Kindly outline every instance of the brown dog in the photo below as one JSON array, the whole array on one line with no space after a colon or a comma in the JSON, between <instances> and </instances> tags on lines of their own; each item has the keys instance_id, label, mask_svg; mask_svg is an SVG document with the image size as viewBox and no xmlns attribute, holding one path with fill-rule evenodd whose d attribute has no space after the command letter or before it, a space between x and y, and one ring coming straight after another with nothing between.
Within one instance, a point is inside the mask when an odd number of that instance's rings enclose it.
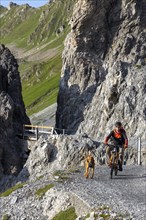
<instances>
[{"instance_id":1,"label":"brown dog","mask_svg":"<svg viewBox=\"0 0 146 220\"><path fill-rule=\"evenodd\" d=\"M91 173L91 180L94 176L95 162L94 157L92 155L88 155L85 160L85 170L86 168L85 177L88 178L89 176L90 171Z\"/></svg>"}]
</instances>

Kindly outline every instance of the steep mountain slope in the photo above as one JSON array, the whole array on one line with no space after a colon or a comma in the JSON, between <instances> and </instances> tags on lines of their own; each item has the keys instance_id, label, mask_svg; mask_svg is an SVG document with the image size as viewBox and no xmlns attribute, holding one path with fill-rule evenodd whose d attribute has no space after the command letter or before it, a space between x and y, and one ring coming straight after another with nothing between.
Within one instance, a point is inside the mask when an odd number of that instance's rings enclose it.
<instances>
[{"instance_id":1,"label":"steep mountain slope","mask_svg":"<svg viewBox=\"0 0 146 220\"><path fill-rule=\"evenodd\" d=\"M57 118L56 127L68 129L74 132L85 132L95 138L105 135L105 128L107 128L107 133L116 120L121 120L130 136L137 135L146 138L146 51L146 2L143 0L139 2L135 0L128 0L118 1L112 0L108 1L90 0L79 0L76 4L71 23L71 31L65 42L65 49L63 55L63 66L58 101Z\"/></svg>"},{"instance_id":2,"label":"steep mountain slope","mask_svg":"<svg viewBox=\"0 0 146 220\"><path fill-rule=\"evenodd\" d=\"M69 27L68 23L70 19L72 12L74 1L70 0L69 1L65 0L64 1L56 0L49 3L39 8L31 8L28 4L24 5L18 5L14 3L10 3L9 10L1 6L0 11L1 11L0 22L1 27L0 42L7 45L8 48L10 49L17 59L19 63L19 70L21 74L24 101L26 105L27 111L30 114L37 112L43 109L56 101L58 90L58 84L62 65L61 56L63 48L63 42L66 36L69 31Z\"/></svg>"},{"instance_id":3,"label":"steep mountain slope","mask_svg":"<svg viewBox=\"0 0 146 220\"><path fill-rule=\"evenodd\" d=\"M1 5L0 6L0 13L1 11L0 17L4 16L4 14L7 10L7 8L6 8Z\"/></svg>"}]
</instances>

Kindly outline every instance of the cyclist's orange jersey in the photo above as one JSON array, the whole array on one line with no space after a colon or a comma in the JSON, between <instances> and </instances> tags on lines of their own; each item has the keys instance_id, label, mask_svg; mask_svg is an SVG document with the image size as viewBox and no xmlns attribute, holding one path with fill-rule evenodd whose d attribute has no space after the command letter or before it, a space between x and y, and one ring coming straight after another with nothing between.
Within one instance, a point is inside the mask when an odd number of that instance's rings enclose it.
<instances>
[{"instance_id":1,"label":"cyclist's orange jersey","mask_svg":"<svg viewBox=\"0 0 146 220\"><path fill-rule=\"evenodd\" d=\"M122 144L128 145L128 139L125 131L122 127L121 129L118 133L116 130L112 130L108 136L106 137L104 142L107 143L108 143L109 138L111 141L111 143L112 141L114 145L124 145Z\"/></svg>"}]
</instances>

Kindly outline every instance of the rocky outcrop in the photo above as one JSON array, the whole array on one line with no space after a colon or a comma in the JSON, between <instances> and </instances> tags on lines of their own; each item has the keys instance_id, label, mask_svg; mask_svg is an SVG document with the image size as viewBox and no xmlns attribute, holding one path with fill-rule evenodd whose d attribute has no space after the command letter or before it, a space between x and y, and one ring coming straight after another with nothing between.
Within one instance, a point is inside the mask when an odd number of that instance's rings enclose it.
<instances>
[{"instance_id":1,"label":"rocky outcrop","mask_svg":"<svg viewBox=\"0 0 146 220\"><path fill-rule=\"evenodd\" d=\"M23 178L30 176L31 179L37 176L39 176L43 174L49 170L49 173L56 171L54 170L71 169L76 169L78 165L79 166L82 165L83 161L88 153L89 150L93 150L94 148L96 149L99 144L88 137L84 137L80 135L76 136L53 135L48 138L42 137L36 142L36 144L31 146L31 151L28 159L25 165L23 170L21 171L20 176Z\"/></svg>"},{"instance_id":2,"label":"rocky outcrop","mask_svg":"<svg viewBox=\"0 0 146 220\"><path fill-rule=\"evenodd\" d=\"M19 179L25 181L29 176L29 179L33 179L47 173L51 174L57 170L67 170L65 169L73 170L77 169L81 166L84 166L85 159L89 152L94 156L96 165L106 165L106 150L103 144L93 140L87 136L77 135L52 135L48 137L41 136L38 141L30 146L31 151L28 159L22 170L19 175ZM136 165L138 159L136 144L138 143L129 143L129 148L125 151L124 160L124 164L131 165ZM143 141L142 145L141 162L142 165L146 165L145 144Z\"/></svg>"},{"instance_id":3,"label":"rocky outcrop","mask_svg":"<svg viewBox=\"0 0 146 220\"><path fill-rule=\"evenodd\" d=\"M20 142L17 137L18 134L22 132L23 128L23 124L27 124L30 123L28 117L26 116L24 104L22 99L21 90L21 85L17 62L14 57L9 50L4 45L0 45L0 70L1 68L0 75L0 177L3 173L8 174L16 174L20 171L22 164L22 160L21 155L22 151Z\"/></svg>"},{"instance_id":4,"label":"rocky outcrop","mask_svg":"<svg viewBox=\"0 0 146 220\"><path fill-rule=\"evenodd\" d=\"M63 65L58 98L58 106L56 116L56 127L61 128L68 129L68 133L85 132L93 138L103 137L106 131L110 130L114 122L118 120L122 121L126 129L129 136L137 136L146 137L146 83L146 16L145 14L146 4L144 0L139 3L135 0L125 0L121 1L111 0L107 1L91 0L78 0L75 6L73 16L71 22L71 31L65 41L65 47L63 55Z\"/></svg>"},{"instance_id":5,"label":"rocky outcrop","mask_svg":"<svg viewBox=\"0 0 146 220\"><path fill-rule=\"evenodd\" d=\"M16 3L10 2L8 8L9 11L11 9L18 6Z\"/></svg>"}]
</instances>

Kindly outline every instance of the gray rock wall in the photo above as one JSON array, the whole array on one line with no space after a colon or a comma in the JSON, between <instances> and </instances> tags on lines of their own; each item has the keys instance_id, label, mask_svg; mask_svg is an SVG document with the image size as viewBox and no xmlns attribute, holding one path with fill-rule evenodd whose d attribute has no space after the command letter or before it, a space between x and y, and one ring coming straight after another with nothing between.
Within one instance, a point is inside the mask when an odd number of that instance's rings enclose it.
<instances>
[{"instance_id":1,"label":"gray rock wall","mask_svg":"<svg viewBox=\"0 0 146 220\"><path fill-rule=\"evenodd\" d=\"M83 162L89 150L90 150L94 147L98 146L98 143L94 141L87 137L84 138L80 135L69 135L71 136L66 135L62 135L56 136L58 135L54 135L46 138L42 136L39 139L35 144L31 146L31 151L28 159L24 167L19 176L25 179L25 177L30 176L30 178L39 177L40 175L44 175L45 172L50 173L56 171L54 170L71 169L76 169L78 166L83 165Z\"/></svg>"},{"instance_id":2,"label":"gray rock wall","mask_svg":"<svg viewBox=\"0 0 146 220\"><path fill-rule=\"evenodd\" d=\"M135 0L125 0L121 1L111 0L107 1L91 0L78 0L75 6L73 16L70 22L71 26L71 31L65 41L65 47L63 55L63 65L58 98L58 104L56 116L56 127L68 129L69 132L74 133L76 132L81 133L85 132L93 138L102 137L112 128L114 122L118 120L122 121L126 129L129 136L140 136L146 138L146 79L146 17L145 12L146 4L144 0L139 2Z\"/></svg>"},{"instance_id":3,"label":"gray rock wall","mask_svg":"<svg viewBox=\"0 0 146 220\"><path fill-rule=\"evenodd\" d=\"M21 90L21 85L20 78L18 70L18 65L16 60L9 50L4 45L0 45L0 176L5 173L6 174L16 174L20 171L22 164L22 157L21 159L22 147L18 140L17 135L22 132L23 128L23 124L31 123L26 115L24 104L22 99Z\"/></svg>"}]
</instances>

